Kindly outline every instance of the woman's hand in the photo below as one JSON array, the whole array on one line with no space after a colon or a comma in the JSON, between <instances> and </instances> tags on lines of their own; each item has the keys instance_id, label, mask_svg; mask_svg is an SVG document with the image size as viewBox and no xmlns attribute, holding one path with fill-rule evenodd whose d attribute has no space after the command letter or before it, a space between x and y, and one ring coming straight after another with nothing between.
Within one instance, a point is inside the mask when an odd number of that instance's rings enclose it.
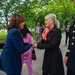
<instances>
[{"instance_id":1,"label":"woman's hand","mask_svg":"<svg viewBox=\"0 0 75 75\"><path fill-rule=\"evenodd\" d=\"M30 54L27 52L24 53L25 57L26 57Z\"/></svg>"},{"instance_id":2,"label":"woman's hand","mask_svg":"<svg viewBox=\"0 0 75 75\"><path fill-rule=\"evenodd\" d=\"M32 46L35 48L37 48L37 43L36 43Z\"/></svg>"},{"instance_id":3,"label":"woman's hand","mask_svg":"<svg viewBox=\"0 0 75 75\"><path fill-rule=\"evenodd\" d=\"M29 43L33 45L36 43L39 43L37 41L33 41Z\"/></svg>"},{"instance_id":4,"label":"woman's hand","mask_svg":"<svg viewBox=\"0 0 75 75\"><path fill-rule=\"evenodd\" d=\"M36 41L33 41L29 43L33 45L35 42Z\"/></svg>"},{"instance_id":5,"label":"woman's hand","mask_svg":"<svg viewBox=\"0 0 75 75\"><path fill-rule=\"evenodd\" d=\"M68 57L66 55L64 59L64 64L66 64L68 59Z\"/></svg>"}]
</instances>

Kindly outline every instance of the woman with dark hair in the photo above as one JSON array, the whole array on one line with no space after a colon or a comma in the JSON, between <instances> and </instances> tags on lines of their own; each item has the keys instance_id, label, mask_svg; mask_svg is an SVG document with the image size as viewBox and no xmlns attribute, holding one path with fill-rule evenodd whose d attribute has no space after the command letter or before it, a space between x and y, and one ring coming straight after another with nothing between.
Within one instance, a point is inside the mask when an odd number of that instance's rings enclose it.
<instances>
[{"instance_id":1,"label":"woman with dark hair","mask_svg":"<svg viewBox=\"0 0 75 75\"><path fill-rule=\"evenodd\" d=\"M28 28L27 29L27 25L25 24L23 29L20 30L21 33L23 37L27 37L26 36L28 32L32 37L32 35Z\"/></svg>"},{"instance_id":2,"label":"woman with dark hair","mask_svg":"<svg viewBox=\"0 0 75 75\"><path fill-rule=\"evenodd\" d=\"M26 63L28 70L28 75L33 75L33 71L32 62L32 48L30 48L30 49L21 55L22 59L22 64L24 67ZM24 42L27 43L34 41L33 40L32 35L28 28L27 28L26 24L25 24L23 29L20 31ZM22 75L22 71L21 74Z\"/></svg>"},{"instance_id":3,"label":"woman with dark hair","mask_svg":"<svg viewBox=\"0 0 75 75\"><path fill-rule=\"evenodd\" d=\"M20 33L20 30L23 29L24 25L24 21L25 21L24 17L18 14L14 14L10 17L10 21L8 27L8 32L4 46L1 54L1 70L7 73L7 75L20 75L20 74L22 67L21 54L25 52L31 48L33 43L35 42L31 42L30 44L28 43L24 43Z\"/></svg>"}]
</instances>

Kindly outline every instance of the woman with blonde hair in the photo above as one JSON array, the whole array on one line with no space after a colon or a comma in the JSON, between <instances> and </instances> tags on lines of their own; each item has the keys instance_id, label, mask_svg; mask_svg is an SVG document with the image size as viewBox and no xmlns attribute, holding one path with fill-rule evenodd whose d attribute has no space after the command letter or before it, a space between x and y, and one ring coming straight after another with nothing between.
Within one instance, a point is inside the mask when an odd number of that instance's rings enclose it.
<instances>
[{"instance_id":1,"label":"woman with blonde hair","mask_svg":"<svg viewBox=\"0 0 75 75\"><path fill-rule=\"evenodd\" d=\"M45 16L45 22L46 28L42 33L42 38L41 42L38 42L34 44L34 48L35 47L39 49L43 49L41 50L45 49L44 58L43 62L43 66L42 71L43 69L43 74L41 75L64 75L63 61L61 51L59 47L61 40L61 32L59 28L60 27L59 22L56 17L56 15L52 13L53 14L47 14L49 15Z\"/></svg>"}]
</instances>

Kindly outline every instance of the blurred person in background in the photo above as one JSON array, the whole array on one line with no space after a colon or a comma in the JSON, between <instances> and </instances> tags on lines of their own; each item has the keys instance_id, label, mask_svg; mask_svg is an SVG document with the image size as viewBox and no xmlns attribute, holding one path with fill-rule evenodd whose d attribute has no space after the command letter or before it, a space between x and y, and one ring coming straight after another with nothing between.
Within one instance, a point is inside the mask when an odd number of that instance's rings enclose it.
<instances>
[{"instance_id":1,"label":"blurred person in background","mask_svg":"<svg viewBox=\"0 0 75 75\"><path fill-rule=\"evenodd\" d=\"M65 28L66 32L65 33L66 36L65 41L65 47L69 42L70 30L71 23L69 21Z\"/></svg>"},{"instance_id":2,"label":"blurred person in background","mask_svg":"<svg viewBox=\"0 0 75 75\"><path fill-rule=\"evenodd\" d=\"M36 27L35 28L35 29L36 41L40 41L41 31L41 27L39 23L38 23Z\"/></svg>"}]
</instances>

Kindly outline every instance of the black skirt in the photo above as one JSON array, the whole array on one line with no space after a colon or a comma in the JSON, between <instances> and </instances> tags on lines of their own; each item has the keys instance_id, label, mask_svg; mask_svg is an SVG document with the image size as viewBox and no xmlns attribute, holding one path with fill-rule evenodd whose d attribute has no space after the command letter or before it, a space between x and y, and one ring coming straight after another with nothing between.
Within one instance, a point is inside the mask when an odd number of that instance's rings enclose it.
<instances>
[{"instance_id":1,"label":"black skirt","mask_svg":"<svg viewBox=\"0 0 75 75\"><path fill-rule=\"evenodd\" d=\"M43 75L49 75L47 74L54 75L64 75L64 71L63 62L62 55L60 50L55 50L57 51L53 51L47 52L49 51L45 52L43 63L43 69L42 67L43 71Z\"/></svg>"}]
</instances>

